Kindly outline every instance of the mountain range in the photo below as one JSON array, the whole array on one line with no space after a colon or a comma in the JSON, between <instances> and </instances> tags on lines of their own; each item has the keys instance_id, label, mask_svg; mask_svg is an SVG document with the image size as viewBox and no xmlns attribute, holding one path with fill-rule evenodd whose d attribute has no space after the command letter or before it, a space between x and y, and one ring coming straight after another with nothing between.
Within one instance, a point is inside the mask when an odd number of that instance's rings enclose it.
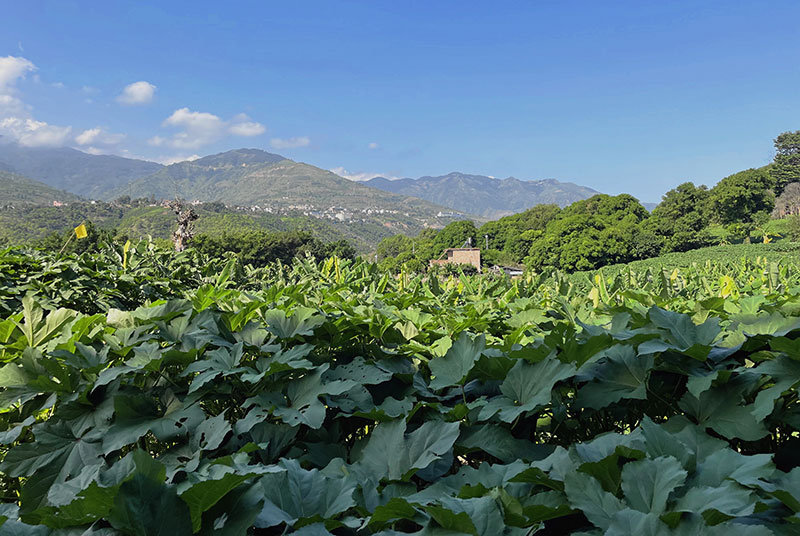
<instances>
[{"instance_id":1,"label":"mountain range","mask_svg":"<svg viewBox=\"0 0 800 536\"><path fill-rule=\"evenodd\" d=\"M192 201L221 202L233 208L225 209L229 219L248 212L292 219L294 227L316 228L324 221L341 231L330 230L329 234L342 233L360 244L362 250L374 246L380 238L399 233L414 235L426 227L442 227L455 218L469 218L481 221L523 211L539 203L555 203L562 206L598 193L593 189L554 180L522 181L512 178L498 180L487 176L452 173L439 177L393 180L378 178L362 183L348 180L330 171L257 149L240 149L168 165L116 156L92 155L70 148L30 148L0 142L0 201L7 200L4 206L32 204L52 205L52 201L103 200L147 198L168 199L179 197ZM131 226L146 228L145 221ZM5 216L21 217L19 212Z\"/></svg>"},{"instance_id":2,"label":"mountain range","mask_svg":"<svg viewBox=\"0 0 800 536\"><path fill-rule=\"evenodd\" d=\"M599 193L593 189L568 182L562 182L552 179L523 181L515 178L497 179L488 176L474 175L455 172L442 176L425 176L418 179L409 179L390 180L383 177L377 177L364 182L369 186L391 192L420 198L441 205L489 219L494 219L526 210L537 204L556 204L562 207Z\"/></svg>"},{"instance_id":3,"label":"mountain range","mask_svg":"<svg viewBox=\"0 0 800 536\"><path fill-rule=\"evenodd\" d=\"M433 218L446 207L417 198L373 188L343 178L329 171L307 164L290 160L278 155L255 149L238 149L164 167L152 174L134 181L115 190L111 197L127 195L133 198L154 196L160 200L178 197L205 202L220 201L230 205L285 207L302 207L308 211L319 211L335 207L351 211L360 211L370 209L396 210L411 217Z\"/></svg>"},{"instance_id":4,"label":"mountain range","mask_svg":"<svg viewBox=\"0 0 800 536\"><path fill-rule=\"evenodd\" d=\"M40 181L54 188L67 191L91 199L104 199L116 188L141 177L154 173L163 166L158 163L109 155L93 155L69 148L36 148L26 147L11 143L0 143L0 170L11 172Z\"/></svg>"}]
</instances>

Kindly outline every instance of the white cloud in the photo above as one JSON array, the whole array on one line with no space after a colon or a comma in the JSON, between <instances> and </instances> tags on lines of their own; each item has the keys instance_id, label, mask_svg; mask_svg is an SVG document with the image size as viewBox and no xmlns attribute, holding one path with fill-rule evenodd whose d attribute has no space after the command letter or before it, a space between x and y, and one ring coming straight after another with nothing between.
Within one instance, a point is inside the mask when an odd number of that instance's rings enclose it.
<instances>
[{"instance_id":1,"label":"white cloud","mask_svg":"<svg viewBox=\"0 0 800 536\"><path fill-rule=\"evenodd\" d=\"M117 101L123 104L130 105L137 105L150 103L153 100L155 92L157 88L156 86L146 81L139 81L128 85L124 88L122 93L117 97Z\"/></svg>"},{"instance_id":2,"label":"white cloud","mask_svg":"<svg viewBox=\"0 0 800 536\"><path fill-rule=\"evenodd\" d=\"M379 148L379 144L376 142L372 142L368 144L368 148L372 150L377 149Z\"/></svg>"},{"instance_id":3,"label":"white cloud","mask_svg":"<svg viewBox=\"0 0 800 536\"><path fill-rule=\"evenodd\" d=\"M340 166L329 170L342 177L352 181L361 182L369 180L376 177L383 177L392 180L397 180L401 177L397 177L390 174L363 172L350 172L345 168Z\"/></svg>"},{"instance_id":4,"label":"white cloud","mask_svg":"<svg viewBox=\"0 0 800 536\"><path fill-rule=\"evenodd\" d=\"M101 127L97 127L85 130L74 138L77 143L82 146L92 146L99 145L112 146L117 145L125 140L125 134L112 133L107 131Z\"/></svg>"},{"instance_id":5,"label":"white cloud","mask_svg":"<svg viewBox=\"0 0 800 536\"><path fill-rule=\"evenodd\" d=\"M193 161L197 160L202 157L196 154L189 155L183 155L161 156L153 160L159 163L166 165L170 165L176 163L182 162Z\"/></svg>"},{"instance_id":6,"label":"white cloud","mask_svg":"<svg viewBox=\"0 0 800 536\"><path fill-rule=\"evenodd\" d=\"M65 84L61 82L53 82L55 83L51 83L51 86L58 89L63 89L65 86Z\"/></svg>"},{"instance_id":7,"label":"white cloud","mask_svg":"<svg viewBox=\"0 0 800 536\"><path fill-rule=\"evenodd\" d=\"M193 149L216 142L223 136L225 129L225 122L218 116L203 112L194 112L185 107L177 110L163 122L162 126L183 128L169 140L156 136L150 142L155 145L167 145L179 149Z\"/></svg>"},{"instance_id":8,"label":"white cloud","mask_svg":"<svg viewBox=\"0 0 800 536\"><path fill-rule=\"evenodd\" d=\"M4 117L20 115L28 115L28 109L21 100L12 95L0 93L0 118Z\"/></svg>"},{"instance_id":9,"label":"white cloud","mask_svg":"<svg viewBox=\"0 0 800 536\"><path fill-rule=\"evenodd\" d=\"M71 127L63 127L51 125L31 118L10 117L0 118L0 134L9 136L21 145L30 147L51 146L57 146L64 145L68 139L71 132Z\"/></svg>"},{"instance_id":10,"label":"white cloud","mask_svg":"<svg viewBox=\"0 0 800 536\"><path fill-rule=\"evenodd\" d=\"M255 122L247 121L245 122L237 123L230 126L229 131L232 135L248 137L260 135L267 131L263 124Z\"/></svg>"},{"instance_id":11,"label":"white cloud","mask_svg":"<svg viewBox=\"0 0 800 536\"><path fill-rule=\"evenodd\" d=\"M5 57L0 57L0 94L6 94L12 91L18 79L24 78L27 73L37 70L35 65L27 59L20 57L9 56Z\"/></svg>"},{"instance_id":12,"label":"white cloud","mask_svg":"<svg viewBox=\"0 0 800 536\"><path fill-rule=\"evenodd\" d=\"M260 135L266 131L266 127L258 122L251 121L247 115L239 114L229 121L225 121L212 113L192 111L185 107L175 111L161 125L165 127L172 127L182 129L171 137L153 136L147 143L154 146L168 146L176 149L189 150L211 144L228 135L248 137Z\"/></svg>"},{"instance_id":13,"label":"white cloud","mask_svg":"<svg viewBox=\"0 0 800 536\"><path fill-rule=\"evenodd\" d=\"M289 149L293 148L306 147L310 145L310 138L303 136L301 137L294 137L286 139L276 138L272 138L270 141L271 146L276 149Z\"/></svg>"},{"instance_id":14,"label":"white cloud","mask_svg":"<svg viewBox=\"0 0 800 536\"><path fill-rule=\"evenodd\" d=\"M65 144L71 133L71 128L51 125L43 121L38 121L31 115L30 110L17 95L16 85L19 80L24 78L27 73L37 70L35 65L27 59L20 57L0 57L0 136L6 137L25 146L56 146Z\"/></svg>"}]
</instances>

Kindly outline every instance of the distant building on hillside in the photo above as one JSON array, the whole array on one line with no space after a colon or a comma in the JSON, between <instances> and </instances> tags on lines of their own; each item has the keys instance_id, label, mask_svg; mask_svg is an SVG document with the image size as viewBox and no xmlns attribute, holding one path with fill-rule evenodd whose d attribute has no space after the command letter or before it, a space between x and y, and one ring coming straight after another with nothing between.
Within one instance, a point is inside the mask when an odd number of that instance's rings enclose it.
<instances>
[{"instance_id":1,"label":"distant building on hillside","mask_svg":"<svg viewBox=\"0 0 800 536\"><path fill-rule=\"evenodd\" d=\"M443 253L439 259L430 261L430 265L459 264L469 264L475 267L479 273L481 270L481 265L480 248L448 248Z\"/></svg>"}]
</instances>

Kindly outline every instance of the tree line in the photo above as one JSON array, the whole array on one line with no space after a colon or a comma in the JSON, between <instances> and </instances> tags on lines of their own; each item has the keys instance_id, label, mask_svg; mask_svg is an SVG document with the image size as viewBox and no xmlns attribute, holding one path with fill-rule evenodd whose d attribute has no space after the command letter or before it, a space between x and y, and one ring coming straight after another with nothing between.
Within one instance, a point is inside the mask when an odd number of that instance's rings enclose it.
<instances>
[{"instance_id":1,"label":"tree line","mask_svg":"<svg viewBox=\"0 0 800 536\"><path fill-rule=\"evenodd\" d=\"M769 221L777 205L781 209L777 217L800 213L800 131L783 133L774 140L776 151L774 162L761 168L742 171L724 178L712 188L686 181L668 192L650 214L637 199L627 194L613 196L602 194L572 204L562 209L555 205L538 205L526 211L477 226L471 221L456 221L439 231L428 229L416 237L396 236L385 239L378 246L376 256L384 270L397 271L404 267L411 271L427 271L429 260L437 258L445 248L459 247L469 240L481 248L485 265L523 265L537 270L549 266L567 271L590 270L609 264L624 263L672 252L682 252L726 241L749 241L750 236Z\"/></svg>"}]
</instances>

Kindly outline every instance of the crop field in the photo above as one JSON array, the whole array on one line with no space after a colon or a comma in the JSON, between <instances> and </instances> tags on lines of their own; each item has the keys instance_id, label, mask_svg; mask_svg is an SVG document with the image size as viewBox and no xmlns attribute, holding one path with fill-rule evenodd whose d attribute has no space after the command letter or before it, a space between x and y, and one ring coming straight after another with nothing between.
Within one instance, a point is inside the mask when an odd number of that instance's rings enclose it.
<instances>
[{"instance_id":1,"label":"crop field","mask_svg":"<svg viewBox=\"0 0 800 536\"><path fill-rule=\"evenodd\" d=\"M703 266L707 263L715 270L719 272L738 272L742 270L749 270L748 266L759 260L776 263L794 264L800 262L800 243L786 240L782 240L768 244L758 243L714 246L676 253L670 253L648 259L635 261L630 263L605 266L600 270L607 276L630 270L641 272L651 269L657 270ZM583 274L593 276L595 272L581 272L574 275Z\"/></svg>"},{"instance_id":2,"label":"crop field","mask_svg":"<svg viewBox=\"0 0 800 536\"><path fill-rule=\"evenodd\" d=\"M550 272L517 280L470 277L442 279L383 274L374 264L327 259L254 269L227 259L204 259L189 251L176 254L142 241L125 254L121 248L63 258L11 249L0 253L0 535L382 535L782 535L797 534L800 508L800 267L787 258L703 263L675 268L656 266L565 276Z\"/></svg>"}]
</instances>

